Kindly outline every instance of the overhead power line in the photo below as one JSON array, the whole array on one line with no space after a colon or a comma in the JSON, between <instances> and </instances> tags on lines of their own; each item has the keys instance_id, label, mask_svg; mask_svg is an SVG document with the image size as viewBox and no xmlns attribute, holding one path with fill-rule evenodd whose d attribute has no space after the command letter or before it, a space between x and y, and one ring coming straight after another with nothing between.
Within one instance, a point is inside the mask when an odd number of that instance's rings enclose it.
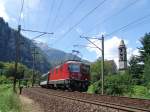
<instances>
[{"instance_id":1,"label":"overhead power line","mask_svg":"<svg viewBox=\"0 0 150 112\"><path fill-rule=\"evenodd\" d=\"M43 33L39 35L34 37L34 38L31 39L34 40L46 34L47 33Z\"/></svg>"},{"instance_id":2,"label":"overhead power line","mask_svg":"<svg viewBox=\"0 0 150 112\"><path fill-rule=\"evenodd\" d=\"M63 36L64 37L71 31L78 25L85 19L98 8L102 5L103 5L106 0L104 0L100 3L96 6L96 7L91 10L84 16L75 24L71 27L69 29Z\"/></svg>"},{"instance_id":3,"label":"overhead power line","mask_svg":"<svg viewBox=\"0 0 150 112\"><path fill-rule=\"evenodd\" d=\"M124 29L136 23L149 17L150 17L150 14L149 14L147 15L146 15L133 21L128 24L121 27L106 35L107 37L112 35L113 34L123 30Z\"/></svg>"},{"instance_id":4,"label":"overhead power line","mask_svg":"<svg viewBox=\"0 0 150 112\"><path fill-rule=\"evenodd\" d=\"M45 29L47 32L48 27L50 23L51 15L54 7L55 1L56 0L52 0L51 8L50 9L49 13L48 18Z\"/></svg>"},{"instance_id":5,"label":"overhead power line","mask_svg":"<svg viewBox=\"0 0 150 112\"><path fill-rule=\"evenodd\" d=\"M120 14L138 2L139 0L134 0L134 1L130 3L117 12L111 15L112 15L101 21L98 22L97 24L94 25L94 27L91 28L86 33L89 33L94 30L96 27L101 24L101 25L111 19L111 18ZM74 41L76 41L78 38L75 39ZM85 33L84 33L85 34Z\"/></svg>"},{"instance_id":6,"label":"overhead power line","mask_svg":"<svg viewBox=\"0 0 150 112\"><path fill-rule=\"evenodd\" d=\"M132 2L131 3L124 7L119 11L113 14L105 19L101 21L100 21L94 25L95 26L91 28L86 32L90 32L97 28L98 26L106 22L111 19L111 18L120 14L135 4L140 0L136 0Z\"/></svg>"},{"instance_id":7,"label":"overhead power line","mask_svg":"<svg viewBox=\"0 0 150 112\"><path fill-rule=\"evenodd\" d=\"M80 0L77 4L69 13L60 23L56 28L56 29L59 28L64 25L64 24L67 20L69 18L73 15L80 6L85 0Z\"/></svg>"},{"instance_id":8,"label":"overhead power line","mask_svg":"<svg viewBox=\"0 0 150 112\"><path fill-rule=\"evenodd\" d=\"M14 77L13 86L13 90L16 94L16 90L17 76L18 67L18 63L20 60L20 35L21 27L20 23L21 17L22 11L23 13L24 0L23 0L21 4L21 8L19 17L18 22L18 29L17 34L15 38L15 48L16 46L15 51L16 51L15 55L16 55L15 59L14 72Z\"/></svg>"},{"instance_id":9,"label":"overhead power line","mask_svg":"<svg viewBox=\"0 0 150 112\"><path fill-rule=\"evenodd\" d=\"M33 39L31 40L36 39L46 34L55 34L52 32L47 32L37 31L33 30L21 29L23 31L35 33L40 33L40 34L32 38Z\"/></svg>"},{"instance_id":10,"label":"overhead power line","mask_svg":"<svg viewBox=\"0 0 150 112\"><path fill-rule=\"evenodd\" d=\"M32 30L26 29L20 29L23 31L27 31L31 32L40 33L51 34L55 34L52 32L45 32Z\"/></svg>"},{"instance_id":11,"label":"overhead power line","mask_svg":"<svg viewBox=\"0 0 150 112\"><path fill-rule=\"evenodd\" d=\"M24 4L24 0L22 0L21 7L19 15L18 24L19 25L21 20L21 16L23 11Z\"/></svg>"},{"instance_id":12,"label":"overhead power line","mask_svg":"<svg viewBox=\"0 0 150 112\"><path fill-rule=\"evenodd\" d=\"M98 48L93 46L83 45L76 44L72 46L77 47L85 47L94 48Z\"/></svg>"},{"instance_id":13,"label":"overhead power line","mask_svg":"<svg viewBox=\"0 0 150 112\"><path fill-rule=\"evenodd\" d=\"M103 0L103 1L99 3L96 7L91 10L84 16L75 24L67 30L67 32L63 34L62 38L56 40L56 41L60 40L59 41L63 39L63 37L64 39L66 35L71 31L84 20L98 8L106 2L108 0ZM57 41L57 43L58 43L58 42Z\"/></svg>"},{"instance_id":14,"label":"overhead power line","mask_svg":"<svg viewBox=\"0 0 150 112\"><path fill-rule=\"evenodd\" d=\"M52 26L54 29L53 25L54 26L58 16L58 14L63 4L64 0L61 0L60 5L59 3L58 9L55 16L54 21L52 22Z\"/></svg>"},{"instance_id":15,"label":"overhead power line","mask_svg":"<svg viewBox=\"0 0 150 112\"><path fill-rule=\"evenodd\" d=\"M40 10L41 12L41 7L42 5L41 0L39 0L38 4L37 8L38 6L38 9L35 17L39 18L39 22L41 19L42 18L44 17L38 15L41 14ZM39 25L41 24L37 24L37 26Z\"/></svg>"},{"instance_id":16,"label":"overhead power line","mask_svg":"<svg viewBox=\"0 0 150 112\"><path fill-rule=\"evenodd\" d=\"M138 21L140 22L134 24L130 27L128 29L128 27L123 29L123 30L120 31L126 31L135 27L138 27L140 25L148 24L146 23L150 21L147 21L145 19L142 21ZM148 17L146 18L149 20Z\"/></svg>"}]
</instances>

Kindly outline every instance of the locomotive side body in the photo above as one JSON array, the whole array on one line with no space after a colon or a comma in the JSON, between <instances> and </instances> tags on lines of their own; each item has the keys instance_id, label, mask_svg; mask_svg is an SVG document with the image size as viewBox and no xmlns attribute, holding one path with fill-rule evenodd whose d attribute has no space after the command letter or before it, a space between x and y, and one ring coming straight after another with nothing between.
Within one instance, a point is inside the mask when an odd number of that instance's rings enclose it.
<instances>
[{"instance_id":1,"label":"locomotive side body","mask_svg":"<svg viewBox=\"0 0 150 112\"><path fill-rule=\"evenodd\" d=\"M89 69L90 71L90 66L78 61L67 61L67 62L61 65L55 67L54 69L50 70L50 71L48 75L47 86L53 88L62 88L74 90L86 91L88 87L90 78Z\"/></svg>"},{"instance_id":2,"label":"locomotive side body","mask_svg":"<svg viewBox=\"0 0 150 112\"><path fill-rule=\"evenodd\" d=\"M53 85L54 87L61 86L67 83L67 81L69 78L69 74L68 69L67 71L68 66L65 62L64 64L58 66L51 70L50 69L50 73L48 79L48 83L49 85Z\"/></svg>"}]
</instances>

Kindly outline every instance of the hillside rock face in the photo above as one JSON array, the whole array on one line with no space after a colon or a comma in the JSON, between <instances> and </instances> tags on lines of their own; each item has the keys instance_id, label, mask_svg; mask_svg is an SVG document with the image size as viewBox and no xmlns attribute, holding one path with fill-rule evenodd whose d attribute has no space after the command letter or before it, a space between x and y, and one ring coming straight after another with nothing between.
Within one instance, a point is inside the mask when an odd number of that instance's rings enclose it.
<instances>
[{"instance_id":1,"label":"hillside rock face","mask_svg":"<svg viewBox=\"0 0 150 112\"><path fill-rule=\"evenodd\" d=\"M8 23L4 23L6 22L1 18L0 19L0 61L4 61L9 62L15 61L16 55L16 43L15 45L16 40L16 36L18 36L17 31L13 29L8 26ZM20 39L20 62L24 64L30 68L32 68L33 53L31 49L33 48L31 47L36 47L36 46L32 41L21 35L19 39ZM46 54L38 47L37 46L36 50L39 54L40 52L40 56L37 56L36 59L35 67L36 69L41 71L42 72L46 72L51 68L50 63L46 57Z\"/></svg>"}]
</instances>

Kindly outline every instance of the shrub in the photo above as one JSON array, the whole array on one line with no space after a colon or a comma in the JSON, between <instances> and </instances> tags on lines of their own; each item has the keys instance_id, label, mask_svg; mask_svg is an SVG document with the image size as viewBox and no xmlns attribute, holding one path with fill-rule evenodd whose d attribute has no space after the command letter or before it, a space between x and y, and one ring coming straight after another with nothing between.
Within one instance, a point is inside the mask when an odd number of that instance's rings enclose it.
<instances>
[{"instance_id":1,"label":"shrub","mask_svg":"<svg viewBox=\"0 0 150 112\"><path fill-rule=\"evenodd\" d=\"M100 82L102 81L98 81L94 83L89 86L87 93L100 93L101 89L101 83Z\"/></svg>"},{"instance_id":2,"label":"shrub","mask_svg":"<svg viewBox=\"0 0 150 112\"><path fill-rule=\"evenodd\" d=\"M111 75L106 77L105 80L105 90L106 94L113 95L123 95L129 91L130 91L130 86L131 78L127 73L123 73L121 74Z\"/></svg>"}]
</instances>

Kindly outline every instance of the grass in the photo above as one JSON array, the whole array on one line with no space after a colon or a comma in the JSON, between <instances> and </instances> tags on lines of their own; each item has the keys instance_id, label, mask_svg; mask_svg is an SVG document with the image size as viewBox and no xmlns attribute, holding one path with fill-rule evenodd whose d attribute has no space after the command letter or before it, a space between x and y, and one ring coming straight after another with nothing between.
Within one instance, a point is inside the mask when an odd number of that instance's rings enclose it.
<instances>
[{"instance_id":1,"label":"grass","mask_svg":"<svg viewBox=\"0 0 150 112\"><path fill-rule=\"evenodd\" d=\"M17 94L13 93L12 86L10 85L0 85L0 112L21 112L21 104L19 98L19 96Z\"/></svg>"}]
</instances>

